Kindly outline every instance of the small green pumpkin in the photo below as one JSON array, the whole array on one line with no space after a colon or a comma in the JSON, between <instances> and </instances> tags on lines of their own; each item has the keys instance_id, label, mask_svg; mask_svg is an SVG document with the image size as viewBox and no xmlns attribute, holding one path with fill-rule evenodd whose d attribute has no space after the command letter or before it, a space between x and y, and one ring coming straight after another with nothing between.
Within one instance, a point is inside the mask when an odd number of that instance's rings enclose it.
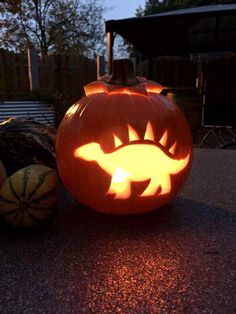
<instances>
[{"instance_id":1,"label":"small green pumpkin","mask_svg":"<svg viewBox=\"0 0 236 314\"><path fill-rule=\"evenodd\" d=\"M17 171L5 180L0 190L0 214L3 219L14 226L25 227L32 227L49 218L52 214L56 204L58 195L58 177L56 171L44 165L31 165Z\"/></svg>"}]
</instances>

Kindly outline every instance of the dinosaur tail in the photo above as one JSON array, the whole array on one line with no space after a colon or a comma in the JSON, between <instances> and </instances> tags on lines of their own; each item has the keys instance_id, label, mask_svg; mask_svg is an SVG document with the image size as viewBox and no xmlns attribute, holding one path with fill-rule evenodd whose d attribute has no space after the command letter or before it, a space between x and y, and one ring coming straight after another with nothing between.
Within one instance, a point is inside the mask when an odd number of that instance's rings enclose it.
<instances>
[{"instance_id":1,"label":"dinosaur tail","mask_svg":"<svg viewBox=\"0 0 236 314\"><path fill-rule=\"evenodd\" d=\"M167 163L168 171L170 174L176 174L180 172L186 167L189 162L191 153L189 152L187 156L185 158L178 160L173 159L169 158L168 159Z\"/></svg>"}]
</instances>

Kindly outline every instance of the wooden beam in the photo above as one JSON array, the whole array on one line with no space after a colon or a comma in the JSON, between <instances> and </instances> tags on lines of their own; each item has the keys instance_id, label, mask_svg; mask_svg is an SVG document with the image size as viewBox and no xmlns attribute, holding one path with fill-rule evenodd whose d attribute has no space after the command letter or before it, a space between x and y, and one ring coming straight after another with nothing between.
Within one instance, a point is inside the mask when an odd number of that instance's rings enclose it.
<instances>
[{"instance_id":1,"label":"wooden beam","mask_svg":"<svg viewBox=\"0 0 236 314\"><path fill-rule=\"evenodd\" d=\"M113 53L114 36L113 32L108 32L107 35L107 47L108 63L108 73L109 75L112 74L112 69Z\"/></svg>"},{"instance_id":2,"label":"wooden beam","mask_svg":"<svg viewBox=\"0 0 236 314\"><path fill-rule=\"evenodd\" d=\"M38 56L37 52L33 49L27 48L28 67L29 80L30 84L30 89L31 91L39 88L39 84L38 65Z\"/></svg>"}]
</instances>

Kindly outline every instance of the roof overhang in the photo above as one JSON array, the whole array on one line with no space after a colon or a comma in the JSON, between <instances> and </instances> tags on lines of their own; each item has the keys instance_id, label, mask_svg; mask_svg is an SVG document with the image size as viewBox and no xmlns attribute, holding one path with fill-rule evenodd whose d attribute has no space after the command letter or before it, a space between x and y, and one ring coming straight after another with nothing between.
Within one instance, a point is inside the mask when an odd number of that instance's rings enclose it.
<instances>
[{"instance_id":1,"label":"roof overhang","mask_svg":"<svg viewBox=\"0 0 236 314\"><path fill-rule=\"evenodd\" d=\"M226 5L212 5L172 11L159 14L142 17L131 18L119 20L112 20L106 21L106 32L119 34L141 52L148 56L173 55L187 55L191 53L204 53L228 51L236 52L236 4L228 4Z\"/></svg>"}]
</instances>

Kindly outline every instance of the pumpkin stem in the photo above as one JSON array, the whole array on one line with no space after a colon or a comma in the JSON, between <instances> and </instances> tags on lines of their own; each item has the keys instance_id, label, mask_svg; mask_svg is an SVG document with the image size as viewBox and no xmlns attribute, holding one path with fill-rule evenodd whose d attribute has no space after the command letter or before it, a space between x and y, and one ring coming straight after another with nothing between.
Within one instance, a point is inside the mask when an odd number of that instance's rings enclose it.
<instances>
[{"instance_id":1,"label":"pumpkin stem","mask_svg":"<svg viewBox=\"0 0 236 314\"><path fill-rule=\"evenodd\" d=\"M135 77L133 64L131 60L129 59L120 59L116 60L113 60L112 67L112 75L108 83L111 84L116 85L129 86L133 86L137 84L138 84L137 78Z\"/></svg>"}]
</instances>

